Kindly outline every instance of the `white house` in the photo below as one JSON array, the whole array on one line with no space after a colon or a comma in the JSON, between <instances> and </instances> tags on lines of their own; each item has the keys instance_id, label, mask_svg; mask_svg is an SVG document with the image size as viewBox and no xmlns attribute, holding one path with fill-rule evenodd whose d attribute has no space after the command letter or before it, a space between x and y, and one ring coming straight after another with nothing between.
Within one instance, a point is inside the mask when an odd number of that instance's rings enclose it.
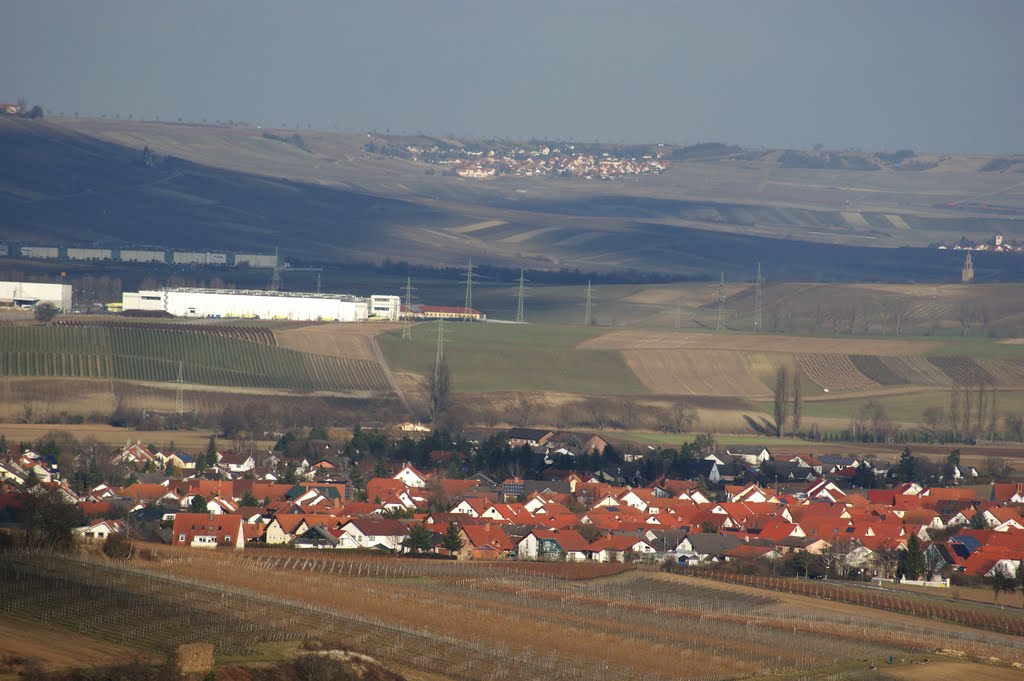
<instances>
[{"instance_id":1,"label":"white house","mask_svg":"<svg viewBox=\"0 0 1024 681\"><path fill-rule=\"evenodd\" d=\"M393 476L393 479L401 480L407 487L423 488L427 486L428 476L420 472L408 463L398 473Z\"/></svg>"},{"instance_id":2,"label":"white house","mask_svg":"<svg viewBox=\"0 0 1024 681\"><path fill-rule=\"evenodd\" d=\"M388 550L397 550L408 534L408 528L400 521L385 519L372 519L354 518L341 527L340 548L380 548Z\"/></svg>"}]
</instances>

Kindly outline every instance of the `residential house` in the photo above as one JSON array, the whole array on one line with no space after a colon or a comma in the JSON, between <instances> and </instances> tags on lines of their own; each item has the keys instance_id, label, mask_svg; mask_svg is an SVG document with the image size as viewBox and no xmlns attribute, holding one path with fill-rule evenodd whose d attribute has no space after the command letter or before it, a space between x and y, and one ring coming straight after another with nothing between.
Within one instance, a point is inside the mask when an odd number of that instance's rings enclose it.
<instances>
[{"instance_id":1,"label":"residential house","mask_svg":"<svg viewBox=\"0 0 1024 681\"><path fill-rule=\"evenodd\" d=\"M533 448L539 447L547 444L555 434L553 431L540 429L518 428L512 428L506 432L509 446L514 447L529 446Z\"/></svg>"},{"instance_id":2,"label":"residential house","mask_svg":"<svg viewBox=\"0 0 1024 681\"><path fill-rule=\"evenodd\" d=\"M578 531L565 529L559 530L533 529L517 545L517 554L519 559L540 560L564 560L570 562L578 562L589 560L592 554L591 546Z\"/></svg>"},{"instance_id":3,"label":"residential house","mask_svg":"<svg viewBox=\"0 0 1024 681\"><path fill-rule=\"evenodd\" d=\"M177 513L174 519L172 544L176 546L187 546L195 548L207 548L226 547L241 550L245 545L242 517L235 515L217 515L206 513Z\"/></svg>"},{"instance_id":4,"label":"residential house","mask_svg":"<svg viewBox=\"0 0 1024 681\"><path fill-rule=\"evenodd\" d=\"M341 548L369 548L394 551L398 550L402 542L408 534L408 528L398 520L380 519L354 518L341 526Z\"/></svg>"}]
</instances>

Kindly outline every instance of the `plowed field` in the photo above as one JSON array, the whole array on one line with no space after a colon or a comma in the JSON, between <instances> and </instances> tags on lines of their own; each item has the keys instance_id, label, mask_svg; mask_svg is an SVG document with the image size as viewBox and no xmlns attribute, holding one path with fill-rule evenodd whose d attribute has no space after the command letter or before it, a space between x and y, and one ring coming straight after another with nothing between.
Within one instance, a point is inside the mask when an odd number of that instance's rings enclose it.
<instances>
[{"instance_id":1,"label":"plowed field","mask_svg":"<svg viewBox=\"0 0 1024 681\"><path fill-rule=\"evenodd\" d=\"M969 357L929 357L928 361L945 373L954 383L961 385L990 384L995 383L995 378L979 364Z\"/></svg>"},{"instance_id":2,"label":"plowed field","mask_svg":"<svg viewBox=\"0 0 1024 681\"><path fill-rule=\"evenodd\" d=\"M372 337L379 333L398 328L396 324L348 324L326 323L281 330L274 329L274 335L280 347L318 355L375 361L376 357L372 348Z\"/></svg>"},{"instance_id":3,"label":"plowed field","mask_svg":"<svg viewBox=\"0 0 1024 681\"><path fill-rule=\"evenodd\" d=\"M673 349L735 350L761 352L781 352L827 354L857 354L891 356L920 355L940 344L932 341L912 341L885 339L802 337L758 334L696 333L658 331L618 330L581 342L578 347L584 349L616 349L620 350Z\"/></svg>"},{"instance_id":4,"label":"plowed field","mask_svg":"<svg viewBox=\"0 0 1024 681\"><path fill-rule=\"evenodd\" d=\"M909 382L885 364L881 358L877 356L867 355L853 355L849 358L858 371L868 378L883 386L892 386L907 385Z\"/></svg>"},{"instance_id":5,"label":"plowed field","mask_svg":"<svg viewBox=\"0 0 1024 681\"><path fill-rule=\"evenodd\" d=\"M636 375L653 393L660 394L721 395L747 397L769 396L772 392L755 375L744 353L732 351L635 350L623 352L627 364Z\"/></svg>"},{"instance_id":6,"label":"plowed field","mask_svg":"<svg viewBox=\"0 0 1024 681\"><path fill-rule=\"evenodd\" d=\"M912 385L928 385L945 386L951 384L948 376L926 359L922 357L907 357L885 357L881 359L891 370Z\"/></svg>"}]
</instances>

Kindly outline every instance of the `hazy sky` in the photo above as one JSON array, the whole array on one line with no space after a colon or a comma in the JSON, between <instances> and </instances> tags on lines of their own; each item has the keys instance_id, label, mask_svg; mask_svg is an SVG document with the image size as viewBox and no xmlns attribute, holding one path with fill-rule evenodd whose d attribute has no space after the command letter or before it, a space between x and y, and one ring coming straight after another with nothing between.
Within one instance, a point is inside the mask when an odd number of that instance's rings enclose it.
<instances>
[{"instance_id":1,"label":"hazy sky","mask_svg":"<svg viewBox=\"0 0 1024 681\"><path fill-rule=\"evenodd\" d=\"M22 97L55 112L195 120L243 120L268 126L308 124L320 129L418 131L466 136L541 137L637 142L724 141L748 145L882 149L910 147L922 151L1024 152L1024 2L1017 0L770 0L734 1L466 0L320 0L0 0L0 101Z\"/></svg>"}]
</instances>

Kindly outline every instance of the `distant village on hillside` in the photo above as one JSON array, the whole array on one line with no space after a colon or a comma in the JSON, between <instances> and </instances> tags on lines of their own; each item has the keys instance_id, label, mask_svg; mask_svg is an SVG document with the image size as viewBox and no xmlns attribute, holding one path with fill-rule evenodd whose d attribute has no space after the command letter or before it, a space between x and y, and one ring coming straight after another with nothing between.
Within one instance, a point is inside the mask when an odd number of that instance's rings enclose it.
<instances>
[{"instance_id":1,"label":"distant village on hillside","mask_svg":"<svg viewBox=\"0 0 1024 681\"><path fill-rule=\"evenodd\" d=\"M448 145L378 144L372 142L363 146L367 152L444 166L448 174L469 178L485 178L500 175L539 176L559 176L606 180L629 175L661 173L671 167L667 149L661 146L663 153L652 153L646 148L636 150L635 154L615 150L605 151L578 148L573 144L547 144L516 146L497 145L493 147L476 144L461 146Z\"/></svg>"},{"instance_id":2,"label":"distant village on hillside","mask_svg":"<svg viewBox=\"0 0 1024 681\"><path fill-rule=\"evenodd\" d=\"M947 244L936 242L931 245L932 248L937 248L941 250L972 251L992 252L1001 253L1024 253L1024 242L1016 240L1006 240L1002 234L998 234L989 241L973 241L963 237L958 241L952 244Z\"/></svg>"}]
</instances>

